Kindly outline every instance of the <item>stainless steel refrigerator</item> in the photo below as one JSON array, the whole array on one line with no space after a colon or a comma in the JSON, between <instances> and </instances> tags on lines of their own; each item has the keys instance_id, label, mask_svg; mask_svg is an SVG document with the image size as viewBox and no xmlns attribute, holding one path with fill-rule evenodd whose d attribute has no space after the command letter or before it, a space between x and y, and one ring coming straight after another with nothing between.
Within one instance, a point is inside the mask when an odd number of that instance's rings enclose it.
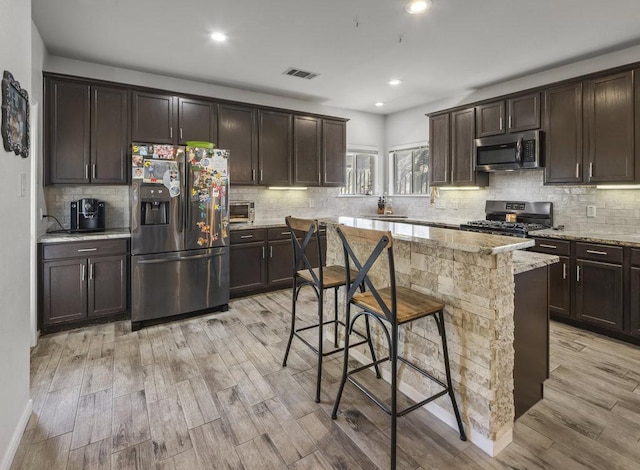
<instances>
[{"instance_id":1,"label":"stainless steel refrigerator","mask_svg":"<svg viewBox=\"0 0 640 470\"><path fill-rule=\"evenodd\" d=\"M132 306L131 317L134 330L144 321L221 307L225 310L229 300L228 177L228 151L196 147L134 143L132 147L131 226L131 265L132 283L131 300Z\"/></svg>"}]
</instances>

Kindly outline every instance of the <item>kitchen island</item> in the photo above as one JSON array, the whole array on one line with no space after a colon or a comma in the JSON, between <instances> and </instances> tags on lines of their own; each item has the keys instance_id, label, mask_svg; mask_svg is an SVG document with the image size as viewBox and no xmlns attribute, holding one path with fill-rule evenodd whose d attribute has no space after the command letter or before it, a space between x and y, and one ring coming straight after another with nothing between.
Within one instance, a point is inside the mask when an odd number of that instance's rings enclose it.
<instances>
[{"instance_id":1,"label":"kitchen island","mask_svg":"<svg viewBox=\"0 0 640 470\"><path fill-rule=\"evenodd\" d=\"M534 240L358 218L341 217L323 220L328 226L327 264L344 264L344 254L334 226L341 224L367 229L388 230L393 234L397 285L410 288L444 301L452 379L467 433L471 441L491 456L496 455L511 442L515 412L514 401L514 305L515 280L514 268L523 273L537 269L546 269L546 265L557 261L557 257L518 255L514 264L514 251L534 246ZM430 318L423 318L404 328L400 352L440 379L444 379L444 368L436 325ZM400 390L416 400L438 391L438 386L416 374L403 369L400 373ZM445 396L429 404L428 409L442 420L456 427L449 401ZM370 272L373 282L381 286L388 285L386 257L380 257ZM381 329L374 330L377 352L383 355L386 344ZM546 322L546 283L544 283L542 321ZM354 356L366 354L364 348L352 352ZM362 247L355 245L355 253L362 254ZM547 344L541 344L542 354L546 355Z\"/></svg>"}]
</instances>

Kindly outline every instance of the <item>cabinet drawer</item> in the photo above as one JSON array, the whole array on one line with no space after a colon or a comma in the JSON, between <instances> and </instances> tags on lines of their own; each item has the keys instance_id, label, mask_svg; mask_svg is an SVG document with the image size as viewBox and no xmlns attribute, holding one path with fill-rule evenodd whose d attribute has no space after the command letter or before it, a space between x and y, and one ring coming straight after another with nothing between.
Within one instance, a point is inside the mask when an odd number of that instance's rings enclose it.
<instances>
[{"instance_id":1,"label":"cabinet drawer","mask_svg":"<svg viewBox=\"0 0 640 470\"><path fill-rule=\"evenodd\" d=\"M567 256L571 255L570 254L570 241L563 241L552 239L535 239L536 245L533 251L544 253Z\"/></svg>"},{"instance_id":2,"label":"cabinet drawer","mask_svg":"<svg viewBox=\"0 0 640 470\"><path fill-rule=\"evenodd\" d=\"M631 249L630 251L630 255L631 265L634 266L640 266L640 249Z\"/></svg>"},{"instance_id":3,"label":"cabinet drawer","mask_svg":"<svg viewBox=\"0 0 640 470\"><path fill-rule=\"evenodd\" d=\"M583 243L578 242L576 245L576 258L583 259L615 263L622 264L623 258L623 248L615 246Z\"/></svg>"},{"instance_id":4,"label":"cabinet drawer","mask_svg":"<svg viewBox=\"0 0 640 470\"><path fill-rule=\"evenodd\" d=\"M266 229L249 229L247 230L235 230L230 232L230 240L231 244L236 244L263 241L266 239Z\"/></svg>"},{"instance_id":5,"label":"cabinet drawer","mask_svg":"<svg viewBox=\"0 0 640 470\"><path fill-rule=\"evenodd\" d=\"M43 247L43 259L47 260L77 257L90 257L113 254L126 254L128 251L128 239L117 239L115 240L101 240L53 244L45 244Z\"/></svg>"},{"instance_id":6,"label":"cabinet drawer","mask_svg":"<svg viewBox=\"0 0 640 470\"><path fill-rule=\"evenodd\" d=\"M283 225L282 227L277 227L268 229L268 238L270 241L279 240L290 240L291 238L289 230L287 226ZM298 236L302 236L302 232L296 231Z\"/></svg>"}]
</instances>

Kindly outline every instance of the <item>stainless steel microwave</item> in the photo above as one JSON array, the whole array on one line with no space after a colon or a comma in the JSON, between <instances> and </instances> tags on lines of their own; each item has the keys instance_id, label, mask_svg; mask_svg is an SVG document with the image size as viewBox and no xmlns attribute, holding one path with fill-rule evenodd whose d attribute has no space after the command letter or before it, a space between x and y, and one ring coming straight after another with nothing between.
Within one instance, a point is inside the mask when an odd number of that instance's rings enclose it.
<instances>
[{"instance_id":1,"label":"stainless steel microwave","mask_svg":"<svg viewBox=\"0 0 640 470\"><path fill-rule=\"evenodd\" d=\"M488 172L507 171L511 171L521 169L532 169L542 167L541 154L541 131L527 131L529 132L518 133L475 139L475 158L476 170Z\"/></svg>"},{"instance_id":2,"label":"stainless steel microwave","mask_svg":"<svg viewBox=\"0 0 640 470\"><path fill-rule=\"evenodd\" d=\"M255 219L255 205L253 201L231 201L229 204L229 221L232 223L253 223Z\"/></svg>"}]
</instances>

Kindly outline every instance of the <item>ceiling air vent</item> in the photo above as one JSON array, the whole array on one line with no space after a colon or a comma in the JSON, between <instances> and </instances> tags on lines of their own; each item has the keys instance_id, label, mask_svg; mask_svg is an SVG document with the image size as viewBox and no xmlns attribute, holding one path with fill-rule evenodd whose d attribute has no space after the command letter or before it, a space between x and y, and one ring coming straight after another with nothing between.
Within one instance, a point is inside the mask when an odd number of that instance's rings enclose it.
<instances>
[{"instance_id":1,"label":"ceiling air vent","mask_svg":"<svg viewBox=\"0 0 640 470\"><path fill-rule=\"evenodd\" d=\"M283 72L286 75L292 76L309 80L314 78L318 76L319 74L298 69L294 68L290 68Z\"/></svg>"}]
</instances>

